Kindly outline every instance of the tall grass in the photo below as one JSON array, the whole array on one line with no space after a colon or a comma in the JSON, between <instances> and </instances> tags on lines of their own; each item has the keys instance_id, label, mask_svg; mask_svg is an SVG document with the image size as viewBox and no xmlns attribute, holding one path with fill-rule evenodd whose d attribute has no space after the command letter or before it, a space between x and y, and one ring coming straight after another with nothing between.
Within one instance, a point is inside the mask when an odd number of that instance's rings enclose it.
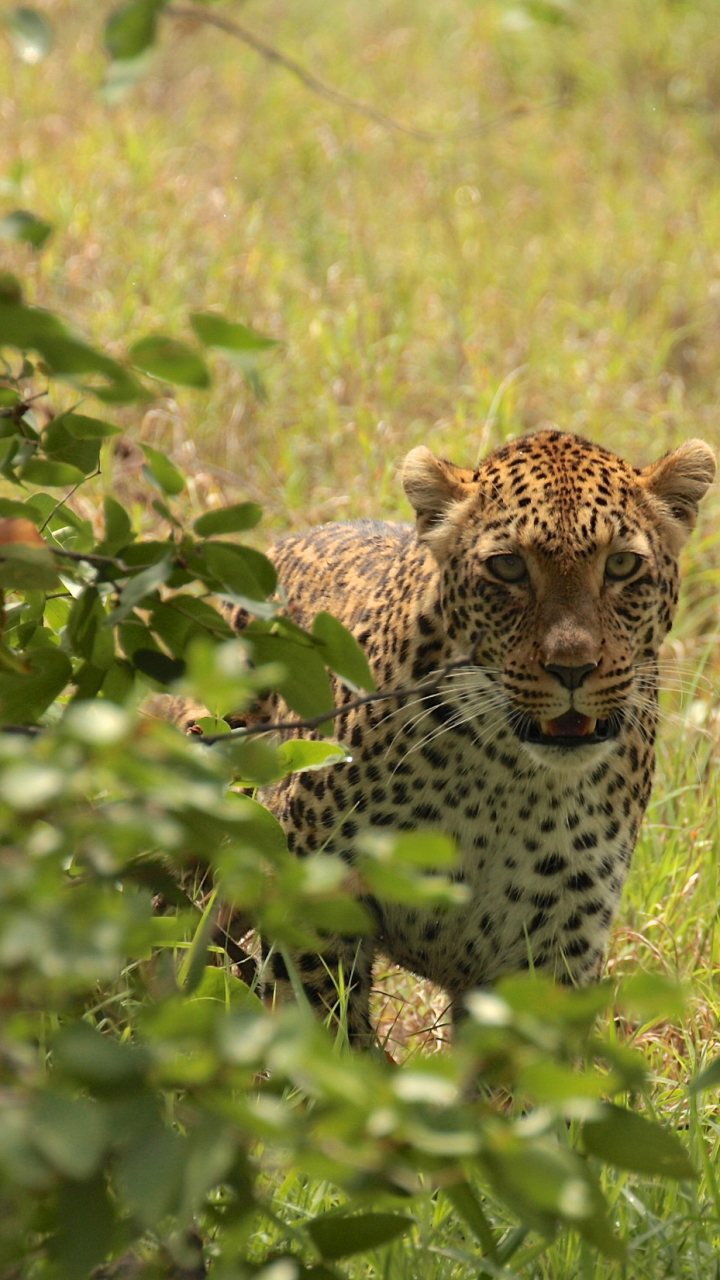
<instances>
[{"instance_id":1,"label":"tall grass","mask_svg":"<svg viewBox=\"0 0 720 1280\"><path fill-rule=\"evenodd\" d=\"M57 228L44 253L4 246L3 263L23 276L32 300L62 312L89 336L119 350L151 330L187 336L187 311L214 307L284 341L263 370L268 399L258 398L236 370L220 372L209 398L169 393L145 412L122 411L129 437L163 447L194 475L194 507L240 495L264 502L267 532L358 515L408 519L395 474L404 452L421 441L461 462L515 433L549 422L586 434L642 465L691 434L720 445L720 26L713 0L588 0L584 3L447 0L441 5L410 0L232 4L222 8L352 96L442 139L424 143L329 104L237 42L195 22L163 18L161 46L146 80L120 105L110 109L95 93L104 71L100 34L106 4L37 0L56 28L57 49L40 68L23 66L0 44L0 197L6 209L29 206ZM679 976L690 992L687 1015L679 1024L618 1028L619 1037L638 1041L653 1063L652 1105L685 1136L703 1173L699 1184L679 1189L618 1177L610 1190L632 1251L625 1270L602 1263L571 1239L545 1251L530 1237L511 1263L516 1276L572 1280L618 1274L649 1279L718 1276L720 1205L717 1184L718 1114L714 1094L690 1107L684 1082L718 1048L718 674L719 498L711 495L686 558L685 602L666 656L665 714L657 780L613 942L611 973L646 964ZM458 1277L473 1274L442 1196L412 1239L387 1249L375 1267L347 1264L348 1275ZM302 1216L329 1195L289 1178L276 1193ZM400 1041L436 1019L441 1007L426 989ZM136 462L131 447L104 482L133 489ZM382 1022L394 1038L398 1005L418 998L406 981Z\"/></svg>"}]
</instances>

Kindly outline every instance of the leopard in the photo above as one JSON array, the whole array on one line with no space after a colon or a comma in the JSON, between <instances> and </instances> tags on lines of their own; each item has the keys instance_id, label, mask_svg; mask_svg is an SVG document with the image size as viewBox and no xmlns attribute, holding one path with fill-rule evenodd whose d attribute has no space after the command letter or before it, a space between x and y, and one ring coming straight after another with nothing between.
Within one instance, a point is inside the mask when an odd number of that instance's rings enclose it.
<instances>
[{"instance_id":1,"label":"leopard","mask_svg":"<svg viewBox=\"0 0 720 1280\"><path fill-rule=\"evenodd\" d=\"M288 994L295 975L317 1014L337 1018L341 989L351 1044L373 1044L370 1006L373 966L377 953L446 992L453 1021L462 1018L468 993L528 968L565 984L584 987L602 975L610 934L653 783L658 716L659 651L676 615L679 591L679 556L715 472L714 454L702 440L691 439L641 470L580 435L551 428L508 440L471 468L453 464L422 445L409 452L402 471L403 489L416 515L415 525L364 520L325 524L281 539L270 552L291 618L307 628L318 611L328 610L348 628L364 650L379 690L398 690L397 697L365 702L337 681L336 738L348 751L345 761L292 775L265 797L297 858L333 853L353 868L363 839L423 830L452 836L459 853L453 879L464 888L464 902L439 910L363 895L375 928L358 937L327 934L320 953L300 950L289 957L269 951L270 978L278 992ZM234 619L241 632L248 616L240 609Z\"/></svg>"}]
</instances>

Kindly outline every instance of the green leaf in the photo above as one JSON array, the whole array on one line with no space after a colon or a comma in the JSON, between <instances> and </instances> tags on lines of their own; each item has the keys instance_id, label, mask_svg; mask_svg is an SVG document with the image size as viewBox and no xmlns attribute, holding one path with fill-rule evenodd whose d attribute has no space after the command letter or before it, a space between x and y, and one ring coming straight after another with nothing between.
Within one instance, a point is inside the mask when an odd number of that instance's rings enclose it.
<instances>
[{"instance_id":1,"label":"green leaf","mask_svg":"<svg viewBox=\"0 0 720 1280\"><path fill-rule=\"evenodd\" d=\"M374 692L377 687L370 671L366 655L352 634L335 618L329 613L323 611L316 615L312 627L312 634L321 644L321 652L328 666L345 681L355 688Z\"/></svg>"},{"instance_id":2,"label":"green leaf","mask_svg":"<svg viewBox=\"0 0 720 1280\"><path fill-rule=\"evenodd\" d=\"M83 1098L75 1098L52 1092L38 1094L33 1109L33 1138L35 1145L56 1169L71 1178L83 1180L91 1176L100 1164L108 1142L108 1136L103 1111L97 1102Z\"/></svg>"},{"instance_id":3,"label":"green leaf","mask_svg":"<svg viewBox=\"0 0 720 1280\"><path fill-rule=\"evenodd\" d=\"M277 340L269 338L240 323L229 321L219 315L212 313L192 313L189 319L197 336L204 345L219 348L231 352L255 353L281 345Z\"/></svg>"},{"instance_id":4,"label":"green leaf","mask_svg":"<svg viewBox=\"0 0 720 1280\"><path fill-rule=\"evenodd\" d=\"M483 1247L483 1251L488 1255L493 1262L498 1263L497 1245L492 1228L486 1216L482 1206L475 1193L467 1182L461 1182L445 1188L445 1193L450 1200L455 1210L470 1228Z\"/></svg>"},{"instance_id":5,"label":"green leaf","mask_svg":"<svg viewBox=\"0 0 720 1280\"><path fill-rule=\"evenodd\" d=\"M6 271L0 271L0 303L4 303L12 305L21 305L23 296L22 286L20 281L13 273Z\"/></svg>"},{"instance_id":6,"label":"green leaf","mask_svg":"<svg viewBox=\"0 0 720 1280\"><path fill-rule=\"evenodd\" d=\"M257 526L262 516L262 509L258 504L251 502L247 502L205 513L194 522L193 529L200 537L244 531Z\"/></svg>"},{"instance_id":7,"label":"green leaf","mask_svg":"<svg viewBox=\"0 0 720 1280\"><path fill-rule=\"evenodd\" d=\"M616 1003L620 1008L627 1009L634 1015L647 1019L659 1017L671 1019L681 1018L686 1010L681 986L660 974L638 971L624 980L616 996Z\"/></svg>"},{"instance_id":8,"label":"green leaf","mask_svg":"<svg viewBox=\"0 0 720 1280\"><path fill-rule=\"evenodd\" d=\"M47 19L40 13L32 8L22 6L16 8L9 13L6 20L10 33L10 38L15 52L22 61L29 65L35 65L46 57L53 45L53 31Z\"/></svg>"},{"instance_id":9,"label":"green leaf","mask_svg":"<svg viewBox=\"0 0 720 1280\"><path fill-rule=\"evenodd\" d=\"M133 609L145 596L150 594L168 579L172 570L172 561L168 555L161 560L150 565L134 577L130 579L121 592L118 605L105 620L105 626L115 625L127 616Z\"/></svg>"},{"instance_id":10,"label":"green leaf","mask_svg":"<svg viewBox=\"0 0 720 1280\"><path fill-rule=\"evenodd\" d=\"M657 1175L679 1179L694 1178L698 1176L685 1149L676 1134L634 1112L609 1104L604 1105L602 1119L585 1122L582 1132L584 1146L587 1152L614 1166L642 1174Z\"/></svg>"},{"instance_id":11,"label":"green leaf","mask_svg":"<svg viewBox=\"0 0 720 1280\"><path fill-rule=\"evenodd\" d=\"M68 1181L62 1185L55 1209L56 1229L49 1242L49 1253L62 1280L85 1280L105 1258L111 1246L114 1220L114 1213L102 1174L88 1181Z\"/></svg>"},{"instance_id":12,"label":"green leaf","mask_svg":"<svg viewBox=\"0 0 720 1280\"><path fill-rule=\"evenodd\" d=\"M129 355L133 364L152 376L181 385L199 388L207 388L210 384L210 375L204 362L197 352L184 343L164 335L154 335L140 340L130 348Z\"/></svg>"},{"instance_id":13,"label":"green leaf","mask_svg":"<svg viewBox=\"0 0 720 1280\"><path fill-rule=\"evenodd\" d=\"M104 498L104 515L105 537L99 545L99 553L113 556L131 540L133 535L130 517L123 506L114 498L109 495Z\"/></svg>"},{"instance_id":14,"label":"green leaf","mask_svg":"<svg viewBox=\"0 0 720 1280\"><path fill-rule=\"evenodd\" d=\"M131 0L131 2L121 5L111 13L106 23L104 36L106 49L111 58L121 60L135 58L155 41L158 14L167 0Z\"/></svg>"},{"instance_id":15,"label":"green leaf","mask_svg":"<svg viewBox=\"0 0 720 1280\"><path fill-rule=\"evenodd\" d=\"M152 478L164 493L174 496L180 493L185 487L185 480L183 476L166 456L158 450L146 445L141 445L142 450L147 460L147 468Z\"/></svg>"},{"instance_id":16,"label":"green leaf","mask_svg":"<svg viewBox=\"0 0 720 1280\"><path fill-rule=\"evenodd\" d=\"M416 832L402 832L391 835L378 832L368 833L363 839L362 848L374 859L381 863L402 864L429 870L451 870L458 865L458 850L452 838L436 832L420 830Z\"/></svg>"},{"instance_id":17,"label":"green leaf","mask_svg":"<svg viewBox=\"0 0 720 1280\"><path fill-rule=\"evenodd\" d=\"M120 1193L133 1214L143 1227L150 1228L175 1206L179 1193L188 1144L174 1132L158 1124L148 1127L121 1153L117 1173Z\"/></svg>"},{"instance_id":18,"label":"green leaf","mask_svg":"<svg viewBox=\"0 0 720 1280\"><path fill-rule=\"evenodd\" d=\"M223 616L204 600L180 592L153 606L151 618L152 628L175 657L183 656L189 643L200 637L210 637L219 641L234 639L235 632Z\"/></svg>"},{"instance_id":19,"label":"green leaf","mask_svg":"<svg viewBox=\"0 0 720 1280\"><path fill-rule=\"evenodd\" d=\"M275 816L263 805L247 796L237 796L233 805L233 816L237 824L235 838L244 844L273 858L287 854L287 839L285 831Z\"/></svg>"},{"instance_id":20,"label":"green leaf","mask_svg":"<svg viewBox=\"0 0 720 1280\"><path fill-rule=\"evenodd\" d=\"M31 212L24 210L16 210L6 215L0 219L0 239L17 242L25 242L38 249L42 248L51 234L53 229L52 225L39 218Z\"/></svg>"},{"instance_id":21,"label":"green leaf","mask_svg":"<svg viewBox=\"0 0 720 1280\"><path fill-rule=\"evenodd\" d=\"M274 591L277 584L277 575L270 561L261 553L251 548L223 542L207 542L203 548L203 558L213 576L225 587L233 593L261 601Z\"/></svg>"},{"instance_id":22,"label":"green leaf","mask_svg":"<svg viewBox=\"0 0 720 1280\"><path fill-rule=\"evenodd\" d=\"M34 485L52 487L70 487L82 483L85 477L83 471L70 464L37 458L31 458L25 464L20 473L21 479Z\"/></svg>"},{"instance_id":23,"label":"green leaf","mask_svg":"<svg viewBox=\"0 0 720 1280\"><path fill-rule=\"evenodd\" d=\"M55 561L47 546L34 545L26 543L3 543L0 547L0 588L25 591L30 590L51 590L59 585L59 581Z\"/></svg>"},{"instance_id":24,"label":"green leaf","mask_svg":"<svg viewBox=\"0 0 720 1280\"><path fill-rule=\"evenodd\" d=\"M415 1225L413 1219L398 1214L374 1213L353 1216L337 1213L329 1213L317 1217L304 1224L314 1243L324 1259L333 1260L376 1249L406 1233Z\"/></svg>"},{"instance_id":25,"label":"green leaf","mask_svg":"<svg viewBox=\"0 0 720 1280\"><path fill-rule=\"evenodd\" d=\"M162 685L170 685L181 679L185 672L186 664L180 659L174 659L159 651L148 648L139 647L133 651L132 660L133 666L144 674L149 676Z\"/></svg>"},{"instance_id":26,"label":"green leaf","mask_svg":"<svg viewBox=\"0 0 720 1280\"><path fill-rule=\"evenodd\" d=\"M72 335L59 317L44 309L0 302L0 347L4 345L16 346L20 351L36 350L43 358L52 373L75 380L78 375L92 373L101 375L106 381L98 386L89 383L86 388L101 399L119 403L145 398L146 392L133 376L113 359Z\"/></svg>"},{"instance_id":27,"label":"green leaf","mask_svg":"<svg viewBox=\"0 0 720 1280\"><path fill-rule=\"evenodd\" d=\"M325 900L305 901L302 906L302 922L328 932L348 936L372 935L376 930L376 923L366 908L359 902L348 895L335 893L332 897Z\"/></svg>"},{"instance_id":28,"label":"green leaf","mask_svg":"<svg viewBox=\"0 0 720 1280\"><path fill-rule=\"evenodd\" d=\"M111 61L108 65L103 79L98 90L98 95L103 102L110 106L116 105L133 90L140 80L144 78L148 71L152 62L152 48L148 47L134 58L125 58Z\"/></svg>"},{"instance_id":29,"label":"green leaf","mask_svg":"<svg viewBox=\"0 0 720 1280\"><path fill-rule=\"evenodd\" d=\"M55 419L55 424L62 423L70 435L79 440L100 440L121 434L121 428L103 420L70 411L67 411Z\"/></svg>"},{"instance_id":30,"label":"green leaf","mask_svg":"<svg viewBox=\"0 0 720 1280\"><path fill-rule=\"evenodd\" d=\"M134 1087L143 1079L148 1063L148 1054L142 1047L120 1042L91 1028L87 1023L78 1022L60 1032L53 1042L54 1064L61 1073L75 1081L102 1092Z\"/></svg>"},{"instance_id":31,"label":"green leaf","mask_svg":"<svg viewBox=\"0 0 720 1280\"><path fill-rule=\"evenodd\" d=\"M322 659L314 648L286 635L273 634L259 630L260 624L252 624L243 635L251 644L254 660L257 665L268 663L280 663L285 669L286 677L273 683L290 707L303 718L312 718L333 708L333 699L329 679ZM332 722L320 727L319 732L332 732Z\"/></svg>"},{"instance_id":32,"label":"green leaf","mask_svg":"<svg viewBox=\"0 0 720 1280\"><path fill-rule=\"evenodd\" d=\"M523 6L531 17L537 21L553 26L563 26L572 28L576 25L575 12L575 6L568 0L524 0Z\"/></svg>"},{"instance_id":33,"label":"green leaf","mask_svg":"<svg viewBox=\"0 0 720 1280\"><path fill-rule=\"evenodd\" d=\"M78 469L84 475L88 475L98 469L101 438L78 438L70 428L68 419L72 420L72 415L62 415L51 422L43 434L42 441L47 458L56 464L67 464Z\"/></svg>"},{"instance_id":34,"label":"green leaf","mask_svg":"<svg viewBox=\"0 0 720 1280\"><path fill-rule=\"evenodd\" d=\"M72 666L66 654L53 646L49 645L32 650L28 655L27 660L30 669L29 674L22 675L0 671L0 721L4 724L33 724L54 700L62 693L72 676Z\"/></svg>"},{"instance_id":35,"label":"green leaf","mask_svg":"<svg viewBox=\"0 0 720 1280\"><path fill-rule=\"evenodd\" d=\"M324 768L337 763L342 763L349 759L349 752L339 743L297 739L291 739L280 744L276 750L277 760L283 772L287 774Z\"/></svg>"}]
</instances>

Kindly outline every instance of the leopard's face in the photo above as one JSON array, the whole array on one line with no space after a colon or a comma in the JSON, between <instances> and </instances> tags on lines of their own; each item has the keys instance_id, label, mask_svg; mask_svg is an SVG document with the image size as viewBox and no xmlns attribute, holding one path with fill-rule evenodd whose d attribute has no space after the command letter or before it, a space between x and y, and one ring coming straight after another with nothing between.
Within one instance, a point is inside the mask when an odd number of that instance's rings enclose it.
<instances>
[{"instance_id":1,"label":"leopard's face","mask_svg":"<svg viewBox=\"0 0 720 1280\"><path fill-rule=\"evenodd\" d=\"M655 722L656 656L675 614L678 594L678 551L693 522L698 499L712 478L715 463L707 446L695 441L645 471L638 471L607 451L573 435L545 432L513 442L490 455L474 473L450 468L423 451L419 469L406 471L406 487L418 500L420 532L437 557L442 572L445 625L457 652L471 654L476 678L476 707L486 706L504 719L536 763L565 771L596 767L613 749L629 722ZM431 479L444 498L431 507L428 490ZM424 476L425 489L419 493L418 471ZM474 688L468 671L465 696Z\"/></svg>"}]
</instances>

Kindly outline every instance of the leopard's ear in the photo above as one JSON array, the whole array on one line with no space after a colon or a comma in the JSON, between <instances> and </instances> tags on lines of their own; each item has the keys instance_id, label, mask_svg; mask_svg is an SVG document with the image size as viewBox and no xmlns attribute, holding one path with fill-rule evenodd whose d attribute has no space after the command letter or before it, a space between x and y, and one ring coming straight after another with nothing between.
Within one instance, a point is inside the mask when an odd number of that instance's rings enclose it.
<instances>
[{"instance_id":1,"label":"leopard's ear","mask_svg":"<svg viewBox=\"0 0 720 1280\"><path fill-rule=\"evenodd\" d=\"M706 443L699 439L691 439L642 471L640 477L642 483L667 526L671 542L675 550L679 550L695 524L699 504L715 476L716 464L714 454Z\"/></svg>"},{"instance_id":2,"label":"leopard's ear","mask_svg":"<svg viewBox=\"0 0 720 1280\"><path fill-rule=\"evenodd\" d=\"M452 463L435 457L427 447L421 446L412 450L406 457L402 474L402 481L405 492L416 512L418 532L422 536L443 522L453 504L460 502L469 497L475 488L475 475L472 469L459 467Z\"/></svg>"}]
</instances>

